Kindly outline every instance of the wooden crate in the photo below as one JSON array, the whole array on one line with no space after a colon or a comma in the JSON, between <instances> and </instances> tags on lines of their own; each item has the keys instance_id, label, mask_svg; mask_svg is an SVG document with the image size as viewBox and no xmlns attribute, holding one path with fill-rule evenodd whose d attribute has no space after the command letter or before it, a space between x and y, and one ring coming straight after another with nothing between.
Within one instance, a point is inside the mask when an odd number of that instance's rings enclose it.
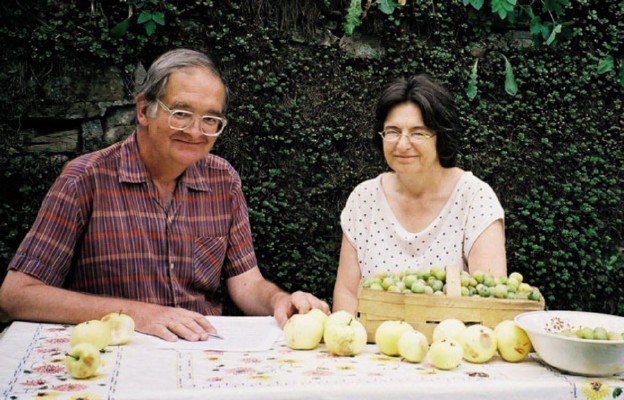
<instances>
[{"instance_id":1,"label":"wooden crate","mask_svg":"<svg viewBox=\"0 0 624 400\"><path fill-rule=\"evenodd\" d=\"M394 293L362 288L361 284L358 293L358 318L363 324L367 330L368 342L373 343L376 329L385 320L402 320L408 322L417 330L423 333L431 343L433 331L437 324L443 320L451 318L459 319L468 325L473 324L482 324L493 329L499 322L507 319L511 320L517 315L525 312L544 309L545 304L543 299L539 301L458 296L456 290L453 295L434 295L403 293Z\"/></svg>"}]
</instances>

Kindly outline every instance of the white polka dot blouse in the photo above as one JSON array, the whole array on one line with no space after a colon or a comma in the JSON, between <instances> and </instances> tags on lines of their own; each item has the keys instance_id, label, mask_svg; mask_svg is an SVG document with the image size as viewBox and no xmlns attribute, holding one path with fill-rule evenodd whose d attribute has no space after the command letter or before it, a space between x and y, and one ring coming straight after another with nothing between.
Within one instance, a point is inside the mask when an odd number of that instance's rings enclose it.
<instances>
[{"instance_id":1,"label":"white polka dot blouse","mask_svg":"<svg viewBox=\"0 0 624 400\"><path fill-rule=\"evenodd\" d=\"M504 220L504 211L495 193L488 184L466 171L462 175L447 202L437 217L424 230L415 233L409 232L402 227L392 212L382 188L381 179L383 174L359 184L350 195L341 215L341 224L344 234L357 251L362 276L370 276L380 272L397 272L435 265L455 265L463 269L467 268L468 255L473 244L480 234L496 220Z\"/></svg>"}]
</instances>

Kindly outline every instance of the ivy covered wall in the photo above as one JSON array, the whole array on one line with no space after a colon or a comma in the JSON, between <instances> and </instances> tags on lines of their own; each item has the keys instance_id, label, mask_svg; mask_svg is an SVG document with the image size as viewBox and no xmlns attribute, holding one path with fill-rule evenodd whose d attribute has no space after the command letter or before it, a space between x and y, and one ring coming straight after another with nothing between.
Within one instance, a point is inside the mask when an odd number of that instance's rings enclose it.
<instances>
[{"instance_id":1,"label":"ivy covered wall","mask_svg":"<svg viewBox=\"0 0 624 400\"><path fill-rule=\"evenodd\" d=\"M0 7L0 63L0 128L1 136L0 170L0 260L3 270L34 218L42 197L67 158L107 145L111 114L131 109L133 86L143 67L169 48L184 46L210 52L221 64L234 92L227 131L218 141L215 152L227 158L240 172L249 205L255 245L264 275L290 290L304 289L330 301L337 265L340 240L339 214L353 186L387 169L371 146L373 106L381 87L394 78L424 71L432 74L452 91L460 106L464 128L459 164L492 185L505 209L509 271L520 271L529 282L541 288L551 309L582 309L624 314L623 218L624 210L624 74L624 3L616 0L543 2L560 6L560 12L517 13L502 19L488 8L495 0L478 10L468 1L407 1L405 5L375 1L348 37L344 27L355 1L182 1L132 0L117 2L62 1L4 2ZM69 130L76 131L75 145L51 152L32 149L38 138ZM123 91L93 99L96 78L111 67L118 73ZM97 112L68 113L62 104L97 104ZM79 76L82 81L81 90L75 88ZM88 127L100 126L95 135Z\"/></svg>"}]
</instances>

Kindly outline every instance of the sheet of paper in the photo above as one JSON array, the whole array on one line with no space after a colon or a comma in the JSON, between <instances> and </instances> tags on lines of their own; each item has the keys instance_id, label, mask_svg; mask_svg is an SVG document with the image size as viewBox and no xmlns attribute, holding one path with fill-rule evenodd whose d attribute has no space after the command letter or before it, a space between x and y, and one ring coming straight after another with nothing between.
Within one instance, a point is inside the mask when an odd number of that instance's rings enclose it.
<instances>
[{"instance_id":1,"label":"sheet of paper","mask_svg":"<svg viewBox=\"0 0 624 400\"><path fill-rule=\"evenodd\" d=\"M273 316L261 317L239 317L217 316L208 316L207 318L211 324L215 327L218 333L223 339L209 337L207 341L197 342L191 342L183 340L179 340L176 342L168 342L153 336L145 335L141 335L139 340L149 342L153 346L160 348L168 348L178 350L209 350L245 352L250 351L266 351L271 349L277 340L283 339L283 333Z\"/></svg>"}]
</instances>

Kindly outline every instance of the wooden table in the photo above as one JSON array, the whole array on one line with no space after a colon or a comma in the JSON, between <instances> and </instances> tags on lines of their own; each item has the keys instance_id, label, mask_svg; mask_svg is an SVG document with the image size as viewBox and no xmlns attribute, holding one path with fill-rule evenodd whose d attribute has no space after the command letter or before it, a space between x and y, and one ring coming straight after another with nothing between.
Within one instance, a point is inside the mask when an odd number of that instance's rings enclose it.
<instances>
[{"instance_id":1,"label":"wooden table","mask_svg":"<svg viewBox=\"0 0 624 400\"><path fill-rule=\"evenodd\" d=\"M73 327L63 325L14 322L0 339L0 395L4 399L29 399L50 397L56 399L318 399L467 399L623 399L624 377L595 378L566 375L542 364L535 354L520 363L508 363L496 358L485 364L463 363L453 371L438 371L427 360L419 364L411 364L400 359L381 355L375 345L368 345L363 353L355 357L336 357L329 354L323 345L312 351L291 351L280 340L270 351L250 352L222 352L206 350L175 350L155 347L153 338L138 334L125 346L107 348L97 376L87 380L76 380L68 377L63 362Z\"/></svg>"}]
</instances>

